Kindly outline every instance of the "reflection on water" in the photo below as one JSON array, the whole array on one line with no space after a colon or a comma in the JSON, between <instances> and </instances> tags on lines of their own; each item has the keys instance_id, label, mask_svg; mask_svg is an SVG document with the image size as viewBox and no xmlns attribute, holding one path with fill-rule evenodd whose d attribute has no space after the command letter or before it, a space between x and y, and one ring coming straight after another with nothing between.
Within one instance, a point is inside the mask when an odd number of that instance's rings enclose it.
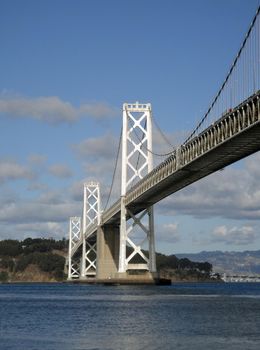
<instances>
[{"instance_id":1,"label":"reflection on water","mask_svg":"<svg viewBox=\"0 0 260 350\"><path fill-rule=\"evenodd\" d=\"M115 286L111 287L87 285L53 284L39 284L25 285L0 285L0 350L34 349L79 350L87 349L99 350L174 349L213 349L231 349L242 350L259 349L260 341L260 284L179 284L171 286Z\"/></svg>"}]
</instances>

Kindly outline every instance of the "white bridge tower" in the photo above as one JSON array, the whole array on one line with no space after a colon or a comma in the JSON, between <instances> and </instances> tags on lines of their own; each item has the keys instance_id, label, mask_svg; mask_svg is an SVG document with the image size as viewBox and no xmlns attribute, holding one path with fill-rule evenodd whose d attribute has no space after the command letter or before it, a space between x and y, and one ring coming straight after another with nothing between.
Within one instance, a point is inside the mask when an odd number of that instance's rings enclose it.
<instances>
[{"instance_id":1,"label":"white bridge tower","mask_svg":"<svg viewBox=\"0 0 260 350\"><path fill-rule=\"evenodd\" d=\"M100 225L100 191L99 182L93 182L84 183L83 211L82 226L83 241L82 246L81 274L81 278L92 277L96 277L97 248L97 239L96 234L88 235L88 228L93 224Z\"/></svg>"},{"instance_id":2,"label":"white bridge tower","mask_svg":"<svg viewBox=\"0 0 260 350\"><path fill-rule=\"evenodd\" d=\"M77 245L81 238L82 231L81 230L81 218L79 217L70 217L69 228L69 242L68 263L68 279L71 280L69 279L79 278L80 272L80 257L72 255L74 249Z\"/></svg>"},{"instance_id":3,"label":"white bridge tower","mask_svg":"<svg viewBox=\"0 0 260 350\"><path fill-rule=\"evenodd\" d=\"M154 233L154 225L153 206L148 207L136 216L131 209L127 207L125 203L126 193L137 182L150 172L153 167L152 140L152 135L151 104L142 104L137 102L133 104L124 103L123 108L123 122L122 145L122 164L121 187L121 213L120 232L119 255L119 273L124 273L131 270L146 270L150 272L156 272ZM149 254L144 254L145 250Z\"/></svg>"}]
</instances>

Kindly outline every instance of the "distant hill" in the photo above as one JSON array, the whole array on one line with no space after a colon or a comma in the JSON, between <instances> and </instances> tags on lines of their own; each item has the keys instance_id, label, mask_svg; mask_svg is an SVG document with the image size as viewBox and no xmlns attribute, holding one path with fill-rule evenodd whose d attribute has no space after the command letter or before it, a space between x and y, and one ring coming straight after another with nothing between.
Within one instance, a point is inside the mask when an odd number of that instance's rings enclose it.
<instances>
[{"instance_id":1,"label":"distant hill","mask_svg":"<svg viewBox=\"0 0 260 350\"><path fill-rule=\"evenodd\" d=\"M22 241L14 240L4 240L0 241L0 282L50 282L61 281L65 278L64 271L64 266L66 253L67 243L65 239L57 241L53 239L33 238L28 238Z\"/></svg>"},{"instance_id":2,"label":"distant hill","mask_svg":"<svg viewBox=\"0 0 260 350\"><path fill-rule=\"evenodd\" d=\"M260 249L255 251L249 251L237 252L229 251L231 252L213 251L203 251L199 253L191 254L175 254L179 258L187 258L193 261L207 261L212 264L214 273L215 272L221 273L225 272L229 274L260 274Z\"/></svg>"},{"instance_id":3,"label":"distant hill","mask_svg":"<svg viewBox=\"0 0 260 350\"><path fill-rule=\"evenodd\" d=\"M209 262L205 261L201 262L195 262L185 257L183 258L178 258L174 255L167 256L163 254L157 253L156 256L156 262L157 270L161 278L171 279L172 282L183 281L194 281L192 282L201 281L209 281L213 279L216 280L217 276L212 277L211 273L212 271L212 266Z\"/></svg>"}]
</instances>

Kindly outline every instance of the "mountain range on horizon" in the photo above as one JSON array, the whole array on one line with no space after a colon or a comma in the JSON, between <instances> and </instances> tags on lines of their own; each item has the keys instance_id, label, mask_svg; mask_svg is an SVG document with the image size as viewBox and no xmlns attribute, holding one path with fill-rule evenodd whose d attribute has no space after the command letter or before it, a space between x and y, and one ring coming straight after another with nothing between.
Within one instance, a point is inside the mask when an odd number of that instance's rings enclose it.
<instances>
[{"instance_id":1,"label":"mountain range on horizon","mask_svg":"<svg viewBox=\"0 0 260 350\"><path fill-rule=\"evenodd\" d=\"M260 275L260 249L255 251L244 251L240 252L232 251L202 251L198 253L192 253L174 254L178 258L187 258L193 261L202 262L206 261L212 264L214 272L223 273L230 275L240 274L241 275Z\"/></svg>"}]
</instances>

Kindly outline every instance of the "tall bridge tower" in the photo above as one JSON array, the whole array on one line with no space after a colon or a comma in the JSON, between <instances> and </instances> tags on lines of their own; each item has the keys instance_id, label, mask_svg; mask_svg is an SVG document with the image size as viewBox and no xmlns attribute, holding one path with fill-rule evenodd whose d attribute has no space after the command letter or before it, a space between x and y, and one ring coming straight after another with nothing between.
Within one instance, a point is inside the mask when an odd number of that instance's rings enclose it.
<instances>
[{"instance_id":1,"label":"tall bridge tower","mask_svg":"<svg viewBox=\"0 0 260 350\"><path fill-rule=\"evenodd\" d=\"M99 182L93 182L84 183L83 211L82 228L83 239L82 248L82 257L81 274L81 278L90 277L96 277L97 252L97 241L96 234L93 234L87 237L87 228L92 224L100 225L100 193Z\"/></svg>"},{"instance_id":2,"label":"tall bridge tower","mask_svg":"<svg viewBox=\"0 0 260 350\"><path fill-rule=\"evenodd\" d=\"M152 281L155 276L156 268L155 255L153 207L148 203L141 211L131 207L126 204L126 196L129 190L152 170L153 166L151 104L141 104L137 102L133 104L123 104L122 154L121 183L121 192L120 201L116 202L111 208L118 213L115 220L107 220L105 216L109 213L111 209L103 213L100 224L97 229L97 272L96 276L97 280L105 280L109 279L124 280L132 280L139 279Z\"/></svg>"},{"instance_id":3,"label":"tall bridge tower","mask_svg":"<svg viewBox=\"0 0 260 350\"><path fill-rule=\"evenodd\" d=\"M80 277L80 259L77 253L73 255L73 251L82 238L81 221L81 217L72 217L70 218L69 227L69 240L68 261L68 278L69 280Z\"/></svg>"},{"instance_id":4,"label":"tall bridge tower","mask_svg":"<svg viewBox=\"0 0 260 350\"><path fill-rule=\"evenodd\" d=\"M152 170L153 166L152 139L152 122L151 117L152 113L150 104L142 104L137 102L133 104L124 103L123 107L123 121L122 144L122 162L121 185L121 209L120 232L119 255L119 265L118 269L119 273L124 273L131 270L147 270L151 272L156 272L154 233L154 224L153 207L149 206L143 211L136 216L131 208L127 207L125 203L126 192L130 189L140 180ZM149 253L145 254L142 248Z\"/></svg>"},{"instance_id":5,"label":"tall bridge tower","mask_svg":"<svg viewBox=\"0 0 260 350\"><path fill-rule=\"evenodd\" d=\"M150 203L142 204L142 208L131 207L126 202L126 194L153 169L152 137L152 113L150 104L142 104L137 102L133 104L125 103L123 107L122 152L121 187L120 201L115 203L118 214L117 219L107 222L101 212L99 183L95 182L84 183L83 210L82 217L71 218L70 225L70 236L68 260L69 279L86 279L94 277L98 280L114 279L141 279L150 280L155 277L156 269L154 234L154 219L153 208Z\"/></svg>"}]
</instances>

